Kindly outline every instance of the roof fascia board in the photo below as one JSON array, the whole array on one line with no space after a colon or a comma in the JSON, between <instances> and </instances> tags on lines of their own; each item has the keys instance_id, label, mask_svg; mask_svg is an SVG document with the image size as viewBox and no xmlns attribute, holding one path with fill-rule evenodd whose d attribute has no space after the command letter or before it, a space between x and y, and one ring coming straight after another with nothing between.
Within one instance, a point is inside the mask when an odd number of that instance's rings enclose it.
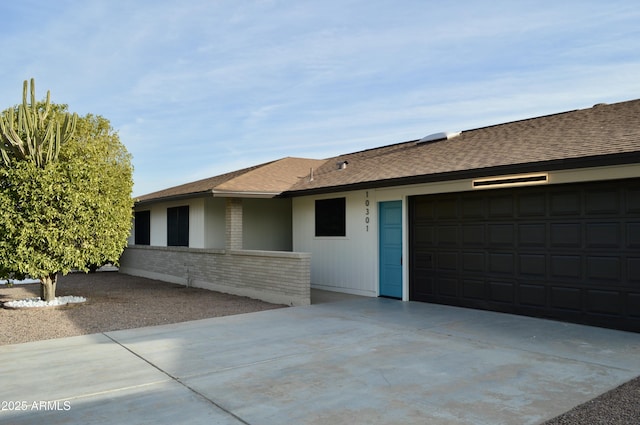
<instances>
[{"instance_id":1,"label":"roof fascia board","mask_svg":"<svg viewBox=\"0 0 640 425\"><path fill-rule=\"evenodd\" d=\"M225 197L248 198L274 198L279 196L283 192L271 192L249 191L228 191L214 190L210 193L212 193L213 197Z\"/></svg>"},{"instance_id":2,"label":"roof fascia board","mask_svg":"<svg viewBox=\"0 0 640 425\"><path fill-rule=\"evenodd\" d=\"M186 194L174 195L170 195L162 197L155 198L143 200L136 200L134 205L138 206L162 202L169 202L182 200L196 198L211 196L211 191L204 191L202 192L195 192Z\"/></svg>"},{"instance_id":3,"label":"roof fascia board","mask_svg":"<svg viewBox=\"0 0 640 425\"><path fill-rule=\"evenodd\" d=\"M247 198L273 198L281 196L281 192L235 191L223 191L209 190L207 191L199 192L155 198L146 200L138 201L134 202L136 206L141 206L154 203L168 202L205 197L224 197Z\"/></svg>"}]
</instances>

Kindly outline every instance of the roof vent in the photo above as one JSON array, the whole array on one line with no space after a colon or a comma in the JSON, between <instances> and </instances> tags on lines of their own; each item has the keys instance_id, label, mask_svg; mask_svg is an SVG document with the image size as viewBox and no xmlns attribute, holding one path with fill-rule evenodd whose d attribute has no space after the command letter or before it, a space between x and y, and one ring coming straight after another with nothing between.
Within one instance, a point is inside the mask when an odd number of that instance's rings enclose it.
<instances>
[{"instance_id":1,"label":"roof vent","mask_svg":"<svg viewBox=\"0 0 640 425\"><path fill-rule=\"evenodd\" d=\"M441 132L437 133L434 133L426 136L420 139L417 143L419 144L442 140L448 140L456 137L460 135L462 133L460 132Z\"/></svg>"},{"instance_id":2,"label":"roof vent","mask_svg":"<svg viewBox=\"0 0 640 425\"><path fill-rule=\"evenodd\" d=\"M348 164L348 161L344 160L337 163L338 169L341 170L346 169Z\"/></svg>"}]
</instances>

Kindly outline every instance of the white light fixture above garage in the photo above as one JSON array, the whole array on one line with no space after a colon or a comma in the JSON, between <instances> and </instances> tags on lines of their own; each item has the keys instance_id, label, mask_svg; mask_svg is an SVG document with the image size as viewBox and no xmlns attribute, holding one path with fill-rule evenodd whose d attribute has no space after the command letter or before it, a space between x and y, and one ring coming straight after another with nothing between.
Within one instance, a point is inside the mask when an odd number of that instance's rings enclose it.
<instances>
[{"instance_id":1,"label":"white light fixture above garage","mask_svg":"<svg viewBox=\"0 0 640 425\"><path fill-rule=\"evenodd\" d=\"M500 187L527 186L526 185L544 184L548 183L548 173L538 173L536 174L527 174L504 176L475 179L471 182L474 189L482 189Z\"/></svg>"}]
</instances>

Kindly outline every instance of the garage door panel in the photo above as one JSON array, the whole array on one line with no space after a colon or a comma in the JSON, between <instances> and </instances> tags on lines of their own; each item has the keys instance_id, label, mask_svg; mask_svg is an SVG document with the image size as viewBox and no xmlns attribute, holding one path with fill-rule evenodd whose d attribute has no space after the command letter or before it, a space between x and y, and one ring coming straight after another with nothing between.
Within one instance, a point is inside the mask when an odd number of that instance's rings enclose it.
<instances>
[{"instance_id":1,"label":"garage door panel","mask_svg":"<svg viewBox=\"0 0 640 425\"><path fill-rule=\"evenodd\" d=\"M443 198L438 201L435 205L435 217L440 220L453 219L458 219L458 203L455 197L449 198Z\"/></svg>"},{"instance_id":2,"label":"garage door panel","mask_svg":"<svg viewBox=\"0 0 640 425\"><path fill-rule=\"evenodd\" d=\"M485 224L472 224L468 225L462 225L462 243L466 246L484 246L486 243L486 239Z\"/></svg>"},{"instance_id":3,"label":"garage door panel","mask_svg":"<svg viewBox=\"0 0 640 425\"><path fill-rule=\"evenodd\" d=\"M484 197L470 197L462 200L461 203L462 206L461 211L461 217L464 219L482 219L486 217L486 201Z\"/></svg>"},{"instance_id":4,"label":"garage door panel","mask_svg":"<svg viewBox=\"0 0 640 425\"><path fill-rule=\"evenodd\" d=\"M516 284L513 282L504 282L490 281L488 289L489 291L489 297L491 301L504 304L513 305L515 300L515 288Z\"/></svg>"},{"instance_id":5,"label":"garage door panel","mask_svg":"<svg viewBox=\"0 0 640 425\"><path fill-rule=\"evenodd\" d=\"M513 275L515 271L514 260L514 253L489 253L489 271L492 273L504 274Z\"/></svg>"},{"instance_id":6,"label":"garage door panel","mask_svg":"<svg viewBox=\"0 0 640 425\"><path fill-rule=\"evenodd\" d=\"M580 248L582 245L582 240L581 223L575 222L573 223L551 223L550 228L551 235L550 242L550 248Z\"/></svg>"},{"instance_id":7,"label":"garage door panel","mask_svg":"<svg viewBox=\"0 0 640 425\"><path fill-rule=\"evenodd\" d=\"M435 242L434 235L434 226L422 225L417 225L414 232L414 239L417 244L421 246L424 245L431 245Z\"/></svg>"},{"instance_id":8,"label":"garage door panel","mask_svg":"<svg viewBox=\"0 0 640 425\"><path fill-rule=\"evenodd\" d=\"M485 285L485 282L481 280L465 279L462 282L462 297L468 300L486 300L487 296Z\"/></svg>"},{"instance_id":9,"label":"garage door panel","mask_svg":"<svg viewBox=\"0 0 640 425\"><path fill-rule=\"evenodd\" d=\"M413 259L412 263L415 267L417 271L431 272L433 268L433 257L432 252L424 252L418 251L413 253L412 257Z\"/></svg>"},{"instance_id":10,"label":"garage door panel","mask_svg":"<svg viewBox=\"0 0 640 425\"><path fill-rule=\"evenodd\" d=\"M625 229L626 227L626 248L640 248L640 222L632 222L626 224Z\"/></svg>"},{"instance_id":11,"label":"garage door panel","mask_svg":"<svg viewBox=\"0 0 640 425\"><path fill-rule=\"evenodd\" d=\"M454 299L459 296L458 291L458 279L455 277L441 277L437 282L436 291L437 295L444 297L450 297Z\"/></svg>"},{"instance_id":12,"label":"garage door panel","mask_svg":"<svg viewBox=\"0 0 640 425\"><path fill-rule=\"evenodd\" d=\"M640 292L638 293L632 293L627 297L627 301L626 305L629 316L635 318L640 319Z\"/></svg>"},{"instance_id":13,"label":"garage door panel","mask_svg":"<svg viewBox=\"0 0 640 425\"><path fill-rule=\"evenodd\" d=\"M523 283L519 285L518 292L518 303L524 306L537 307L541 307L545 308L548 307L547 296L547 287L543 285L539 284L529 284Z\"/></svg>"},{"instance_id":14,"label":"garage door panel","mask_svg":"<svg viewBox=\"0 0 640 425\"><path fill-rule=\"evenodd\" d=\"M436 266L439 270L448 271L458 271L458 252L439 252L435 255L437 255Z\"/></svg>"},{"instance_id":15,"label":"garage door panel","mask_svg":"<svg viewBox=\"0 0 640 425\"><path fill-rule=\"evenodd\" d=\"M550 195L550 206L549 213L551 217L576 216L581 215L582 208L581 207L582 203L580 194L574 191L564 190L553 192Z\"/></svg>"},{"instance_id":16,"label":"garage door panel","mask_svg":"<svg viewBox=\"0 0 640 425\"><path fill-rule=\"evenodd\" d=\"M618 214L620 210L620 203L619 190L609 188L607 189L595 189L586 191L585 206L585 212L590 215L605 215Z\"/></svg>"},{"instance_id":17,"label":"garage door panel","mask_svg":"<svg viewBox=\"0 0 640 425\"><path fill-rule=\"evenodd\" d=\"M415 285L412 285L409 292L411 299L418 300L433 302L437 302L437 297L434 296L435 292L434 283L434 279L427 277L419 277L421 278L416 278Z\"/></svg>"},{"instance_id":18,"label":"garage door panel","mask_svg":"<svg viewBox=\"0 0 640 425\"><path fill-rule=\"evenodd\" d=\"M434 202L421 202L414 204L412 212L413 216L413 220L417 223L424 220L431 220L435 219Z\"/></svg>"},{"instance_id":19,"label":"garage door panel","mask_svg":"<svg viewBox=\"0 0 640 425\"><path fill-rule=\"evenodd\" d=\"M581 257L577 255L552 255L550 264L551 264L549 277L552 279L561 280L579 280L582 276L582 270Z\"/></svg>"},{"instance_id":20,"label":"garage door panel","mask_svg":"<svg viewBox=\"0 0 640 425\"><path fill-rule=\"evenodd\" d=\"M546 277L547 273L547 259L545 254L525 253L519 255L519 274L526 278L532 278L536 277L542 279Z\"/></svg>"},{"instance_id":21,"label":"garage door panel","mask_svg":"<svg viewBox=\"0 0 640 425\"><path fill-rule=\"evenodd\" d=\"M586 269L587 281L592 284L595 284L599 281L623 282L621 262L620 257L594 256L587 256L586 261L587 265Z\"/></svg>"},{"instance_id":22,"label":"garage door panel","mask_svg":"<svg viewBox=\"0 0 640 425\"><path fill-rule=\"evenodd\" d=\"M410 299L538 316L640 332L640 179L587 183L488 190L451 194L413 196L409 203L410 225Z\"/></svg>"},{"instance_id":23,"label":"garage door panel","mask_svg":"<svg viewBox=\"0 0 640 425\"><path fill-rule=\"evenodd\" d=\"M627 280L630 284L629 283L629 287L636 288L640 291L640 258L627 258L627 271L628 273Z\"/></svg>"},{"instance_id":24,"label":"garage door panel","mask_svg":"<svg viewBox=\"0 0 640 425\"><path fill-rule=\"evenodd\" d=\"M598 222L594 223L586 223L586 244L587 248L611 248L618 249L622 244L620 227L622 225L618 222Z\"/></svg>"},{"instance_id":25,"label":"garage door panel","mask_svg":"<svg viewBox=\"0 0 640 425\"><path fill-rule=\"evenodd\" d=\"M529 218L546 216L546 195L542 192L536 192L538 193L522 194L518 196L517 205L517 213L518 217L525 217Z\"/></svg>"},{"instance_id":26,"label":"garage door panel","mask_svg":"<svg viewBox=\"0 0 640 425\"><path fill-rule=\"evenodd\" d=\"M604 314L612 316L620 316L620 305L623 300L620 292L619 291L587 290L586 293L586 305L588 313L597 314Z\"/></svg>"},{"instance_id":27,"label":"garage door panel","mask_svg":"<svg viewBox=\"0 0 640 425\"><path fill-rule=\"evenodd\" d=\"M577 288L563 287L551 287L551 307L555 309L578 311L582 310L581 290Z\"/></svg>"},{"instance_id":28,"label":"garage door panel","mask_svg":"<svg viewBox=\"0 0 640 425\"><path fill-rule=\"evenodd\" d=\"M515 225L510 223L498 223L496 224L490 224L488 227L489 233L489 237L488 241L490 246L499 247L509 246L510 248L516 244L515 231Z\"/></svg>"},{"instance_id":29,"label":"garage door panel","mask_svg":"<svg viewBox=\"0 0 640 425\"><path fill-rule=\"evenodd\" d=\"M626 205L626 214L640 214L640 183L639 185L629 186L625 192L626 196L625 195Z\"/></svg>"},{"instance_id":30,"label":"garage door panel","mask_svg":"<svg viewBox=\"0 0 640 425\"><path fill-rule=\"evenodd\" d=\"M518 223L518 244L522 247L538 247L542 248L547 246L547 238L546 223L532 223L522 224Z\"/></svg>"},{"instance_id":31,"label":"garage door panel","mask_svg":"<svg viewBox=\"0 0 640 425\"><path fill-rule=\"evenodd\" d=\"M513 195L494 195L489 198L489 217L493 218L512 217L514 213Z\"/></svg>"},{"instance_id":32,"label":"garage door panel","mask_svg":"<svg viewBox=\"0 0 640 425\"><path fill-rule=\"evenodd\" d=\"M486 256L484 252L464 252L462 255L462 270L465 272L472 272L485 273L487 269L486 268Z\"/></svg>"},{"instance_id":33,"label":"garage door panel","mask_svg":"<svg viewBox=\"0 0 640 425\"><path fill-rule=\"evenodd\" d=\"M458 246L459 242L459 230L457 225L444 225L438 227L436 232L437 234L437 245L445 247Z\"/></svg>"}]
</instances>

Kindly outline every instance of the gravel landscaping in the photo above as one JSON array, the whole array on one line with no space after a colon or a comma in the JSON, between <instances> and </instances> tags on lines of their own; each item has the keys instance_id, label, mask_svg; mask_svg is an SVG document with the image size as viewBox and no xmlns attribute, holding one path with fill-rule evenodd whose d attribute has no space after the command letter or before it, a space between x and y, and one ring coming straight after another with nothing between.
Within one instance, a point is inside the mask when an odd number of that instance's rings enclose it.
<instances>
[{"instance_id":1,"label":"gravel landscaping","mask_svg":"<svg viewBox=\"0 0 640 425\"><path fill-rule=\"evenodd\" d=\"M285 307L247 298L125 275L115 272L101 272L92 274L78 273L60 277L56 296L75 296L86 297L87 301L56 307L12 309L0 308L0 345L15 344L39 340L81 335L209 318ZM640 376L544 424L549 425L605 424L609 425L640 424ZM23 284L10 287L0 284L0 303L38 297L40 284Z\"/></svg>"},{"instance_id":2,"label":"gravel landscaping","mask_svg":"<svg viewBox=\"0 0 640 425\"><path fill-rule=\"evenodd\" d=\"M551 420L544 423L544 425L635 425L640 424L640 377L628 382Z\"/></svg>"},{"instance_id":3,"label":"gravel landscaping","mask_svg":"<svg viewBox=\"0 0 640 425\"><path fill-rule=\"evenodd\" d=\"M117 272L99 272L91 274L77 273L59 277L56 293L57 297L71 296L86 297L86 302L55 307L14 309L0 308L0 345L14 344L40 340L73 336L172 323L272 309L285 307L244 297L240 297L211 291L125 275ZM39 296L39 283L12 286L0 285L0 303L31 298Z\"/></svg>"}]
</instances>

